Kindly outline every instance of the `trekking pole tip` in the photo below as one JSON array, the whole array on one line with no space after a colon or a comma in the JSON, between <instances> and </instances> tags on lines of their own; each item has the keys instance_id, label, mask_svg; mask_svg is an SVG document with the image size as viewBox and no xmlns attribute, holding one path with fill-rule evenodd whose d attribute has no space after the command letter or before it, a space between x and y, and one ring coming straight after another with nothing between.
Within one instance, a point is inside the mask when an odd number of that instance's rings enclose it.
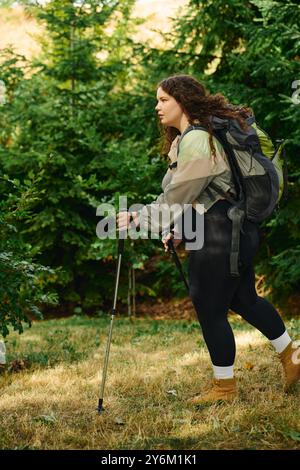
<instances>
[{"instance_id":1,"label":"trekking pole tip","mask_svg":"<svg viewBox=\"0 0 300 470\"><path fill-rule=\"evenodd\" d=\"M103 404L103 399L99 399L98 404L97 410L97 414L99 415L104 411Z\"/></svg>"}]
</instances>

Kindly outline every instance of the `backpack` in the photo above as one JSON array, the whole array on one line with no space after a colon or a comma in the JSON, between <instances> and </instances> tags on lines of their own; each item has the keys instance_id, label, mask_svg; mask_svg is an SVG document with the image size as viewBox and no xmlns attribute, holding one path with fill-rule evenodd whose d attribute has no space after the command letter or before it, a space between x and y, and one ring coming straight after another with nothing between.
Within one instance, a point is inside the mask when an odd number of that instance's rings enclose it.
<instances>
[{"instance_id":1,"label":"backpack","mask_svg":"<svg viewBox=\"0 0 300 470\"><path fill-rule=\"evenodd\" d=\"M267 133L257 125L253 114L246 119L248 126L247 130L243 130L236 119L225 119L212 116L211 121L214 136L219 140L225 150L232 173L237 195L236 199L225 193L213 180L208 186L224 197L232 204L226 213L232 221L232 238L230 258L230 272L232 276L239 276L239 250L240 230L244 234L242 226L245 218L254 223L260 223L269 217L274 211L279 209L279 201L287 199L287 185L288 175L285 154L285 140L276 140L276 147ZM194 129L208 130L200 125L192 125L187 128L180 137L178 147L184 135Z\"/></svg>"}]
</instances>

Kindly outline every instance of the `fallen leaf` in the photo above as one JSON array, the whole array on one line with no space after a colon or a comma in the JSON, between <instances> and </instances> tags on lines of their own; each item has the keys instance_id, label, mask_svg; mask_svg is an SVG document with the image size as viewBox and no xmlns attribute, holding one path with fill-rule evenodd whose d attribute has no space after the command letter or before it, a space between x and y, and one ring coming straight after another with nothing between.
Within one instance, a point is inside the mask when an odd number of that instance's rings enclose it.
<instances>
[{"instance_id":1,"label":"fallen leaf","mask_svg":"<svg viewBox=\"0 0 300 470\"><path fill-rule=\"evenodd\" d=\"M49 415L41 415L34 418L33 420L37 422L40 422L48 424L51 423L51 424L56 422L57 420L53 414Z\"/></svg>"},{"instance_id":2,"label":"fallen leaf","mask_svg":"<svg viewBox=\"0 0 300 470\"><path fill-rule=\"evenodd\" d=\"M115 423L115 424L119 425L123 425L125 424L122 418L117 417L117 419L116 417L114 421Z\"/></svg>"},{"instance_id":3,"label":"fallen leaf","mask_svg":"<svg viewBox=\"0 0 300 470\"><path fill-rule=\"evenodd\" d=\"M12 372L16 372L29 368L30 365L28 360L18 359L11 362L8 368L8 371Z\"/></svg>"},{"instance_id":4,"label":"fallen leaf","mask_svg":"<svg viewBox=\"0 0 300 470\"><path fill-rule=\"evenodd\" d=\"M300 432L297 431L292 429L286 429L280 432L283 436L289 439L300 442Z\"/></svg>"},{"instance_id":5,"label":"fallen leaf","mask_svg":"<svg viewBox=\"0 0 300 470\"><path fill-rule=\"evenodd\" d=\"M177 391L175 390L168 390L166 393L170 394L174 396L177 396Z\"/></svg>"}]
</instances>

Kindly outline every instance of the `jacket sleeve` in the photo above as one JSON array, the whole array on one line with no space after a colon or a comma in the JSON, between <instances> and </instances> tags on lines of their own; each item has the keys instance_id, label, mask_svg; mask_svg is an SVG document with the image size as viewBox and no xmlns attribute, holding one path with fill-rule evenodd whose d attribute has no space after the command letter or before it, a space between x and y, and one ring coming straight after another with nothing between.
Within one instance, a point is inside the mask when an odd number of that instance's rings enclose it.
<instances>
[{"instance_id":1,"label":"jacket sleeve","mask_svg":"<svg viewBox=\"0 0 300 470\"><path fill-rule=\"evenodd\" d=\"M161 232L163 237L169 232L170 226L180 218L184 209L184 204L192 204L206 188L216 175L223 173L227 168L225 161L220 157L214 163L211 154L207 132L195 129L186 134L180 143L177 164L177 169L174 173L170 183L164 188L164 192L160 194L156 201L143 207L140 213L139 218L140 226L141 230L151 230L154 232ZM173 210L170 211L171 206L175 205ZM161 210L162 217L158 217ZM217 144L215 140L216 148Z\"/></svg>"}]
</instances>

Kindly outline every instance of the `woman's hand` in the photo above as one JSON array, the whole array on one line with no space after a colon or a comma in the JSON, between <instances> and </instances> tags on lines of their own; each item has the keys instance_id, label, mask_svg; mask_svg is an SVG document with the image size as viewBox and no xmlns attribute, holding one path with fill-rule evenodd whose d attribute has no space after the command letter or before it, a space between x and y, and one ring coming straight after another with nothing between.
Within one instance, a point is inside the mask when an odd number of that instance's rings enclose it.
<instances>
[{"instance_id":1,"label":"woman's hand","mask_svg":"<svg viewBox=\"0 0 300 470\"><path fill-rule=\"evenodd\" d=\"M168 240L172 239L173 241L173 245L176 250L177 246L183 241L180 239L175 239L173 233L169 233L162 241L164 245L165 251L165 252L169 251Z\"/></svg>"},{"instance_id":2,"label":"woman's hand","mask_svg":"<svg viewBox=\"0 0 300 470\"><path fill-rule=\"evenodd\" d=\"M131 214L133 218L133 222L137 227L138 221L138 212L130 212L122 211L118 213L116 217L117 226L119 231L126 230L127 228L130 224L130 218Z\"/></svg>"}]
</instances>

